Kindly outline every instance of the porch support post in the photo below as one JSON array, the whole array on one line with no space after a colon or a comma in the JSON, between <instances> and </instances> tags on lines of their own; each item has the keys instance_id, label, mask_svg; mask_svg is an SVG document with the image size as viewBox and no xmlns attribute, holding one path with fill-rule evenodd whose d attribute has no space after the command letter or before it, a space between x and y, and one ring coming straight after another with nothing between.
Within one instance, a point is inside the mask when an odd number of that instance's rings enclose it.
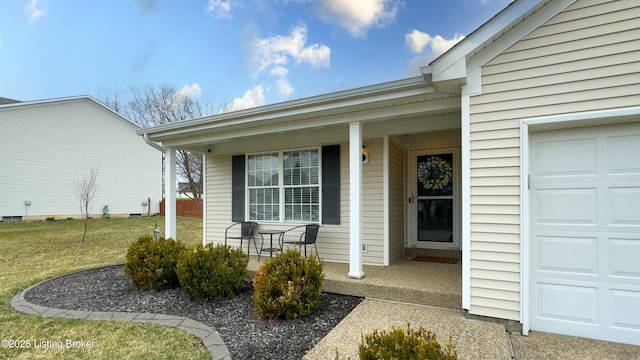
<instances>
[{"instance_id":1,"label":"porch support post","mask_svg":"<svg viewBox=\"0 0 640 360\"><path fill-rule=\"evenodd\" d=\"M176 160L176 152L174 147L165 147L165 159L166 163L165 170L165 227L165 238L171 238L176 239Z\"/></svg>"},{"instance_id":2,"label":"porch support post","mask_svg":"<svg viewBox=\"0 0 640 360\"><path fill-rule=\"evenodd\" d=\"M462 209L461 214L461 235L462 269L462 308L466 310L470 310L471 295L471 217L471 187L470 183L471 175L471 146L470 131L471 109L471 97L477 95L481 95L481 66L467 74L467 83L462 86L461 107L461 205Z\"/></svg>"},{"instance_id":3,"label":"porch support post","mask_svg":"<svg viewBox=\"0 0 640 360\"><path fill-rule=\"evenodd\" d=\"M362 126L360 122L353 122L349 124L349 161L350 183L349 199L350 201L350 256L348 277L357 279L361 279L365 276L362 266L362 254L361 250L362 234L362 135Z\"/></svg>"}]
</instances>

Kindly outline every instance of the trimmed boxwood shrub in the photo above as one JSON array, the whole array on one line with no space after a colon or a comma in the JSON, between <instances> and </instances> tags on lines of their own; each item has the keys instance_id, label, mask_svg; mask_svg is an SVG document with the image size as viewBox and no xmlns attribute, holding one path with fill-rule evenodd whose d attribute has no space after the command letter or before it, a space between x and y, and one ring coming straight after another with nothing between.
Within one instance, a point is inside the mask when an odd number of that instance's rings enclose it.
<instances>
[{"instance_id":1,"label":"trimmed boxwood shrub","mask_svg":"<svg viewBox=\"0 0 640 360\"><path fill-rule=\"evenodd\" d=\"M309 315L319 306L324 278L322 271L322 264L313 256L303 257L297 249L288 249L265 262L256 273L253 282L254 292L253 297L254 311L260 319L293 319Z\"/></svg>"},{"instance_id":2,"label":"trimmed boxwood shrub","mask_svg":"<svg viewBox=\"0 0 640 360\"><path fill-rule=\"evenodd\" d=\"M223 298L236 294L247 275L247 260L241 249L234 249L228 245L220 245L214 246L211 242L204 246L200 245L182 253L177 264L177 274L182 291L195 300L210 300Z\"/></svg>"},{"instance_id":3,"label":"trimmed boxwood shrub","mask_svg":"<svg viewBox=\"0 0 640 360\"><path fill-rule=\"evenodd\" d=\"M126 257L125 271L131 278L135 286L139 289L144 291L153 290L161 290L179 287L178 278L176 274L176 266L180 253L186 249L186 246L181 242L170 238L168 239L161 238L157 240L153 240L152 236L148 234L140 237L137 241L130 245Z\"/></svg>"},{"instance_id":4,"label":"trimmed boxwood shrub","mask_svg":"<svg viewBox=\"0 0 640 360\"><path fill-rule=\"evenodd\" d=\"M359 360L396 359L435 360L454 360L458 358L453 344L449 341L443 348L438 341L435 333L422 327L415 331L408 324L406 329L398 329L394 328L390 331L385 330L381 331L375 330L371 333L363 335L361 344L359 346Z\"/></svg>"}]
</instances>

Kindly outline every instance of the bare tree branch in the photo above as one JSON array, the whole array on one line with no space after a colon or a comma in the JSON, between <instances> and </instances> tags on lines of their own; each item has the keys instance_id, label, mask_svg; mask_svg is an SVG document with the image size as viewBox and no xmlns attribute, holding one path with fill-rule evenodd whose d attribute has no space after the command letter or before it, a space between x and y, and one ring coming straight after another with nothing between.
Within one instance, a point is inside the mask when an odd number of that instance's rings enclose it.
<instances>
[{"instance_id":1,"label":"bare tree branch","mask_svg":"<svg viewBox=\"0 0 640 360\"><path fill-rule=\"evenodd\" d=\"M80 209L84 222L84 230L82 240L83 243L86 238L89 216L92 209L92 202L95 196L97 189L97 182L98 168L90 168L87 173L83 168L79 177L74 182L74 194L80 203Z\"/></svg>"},{"instance_id":2,"label":"bare tree branch","mask_svg":"<svg viewBox=\"0 0 640 360\"><path fill-rule=\"evenodd\" d=\"M158 126L187 120L215 113L212 103L202 105L196 97L190 95L168 84L164 84L156 87L150 86L143 88L132 88L129 101L122 105L117 95L101 94L99 98L106 105L126 116L142 127ZM177 174L180 179L189 183L194 199L201 199L202 155L180 150L176 153Z\"/></svg>"}]
</instances>

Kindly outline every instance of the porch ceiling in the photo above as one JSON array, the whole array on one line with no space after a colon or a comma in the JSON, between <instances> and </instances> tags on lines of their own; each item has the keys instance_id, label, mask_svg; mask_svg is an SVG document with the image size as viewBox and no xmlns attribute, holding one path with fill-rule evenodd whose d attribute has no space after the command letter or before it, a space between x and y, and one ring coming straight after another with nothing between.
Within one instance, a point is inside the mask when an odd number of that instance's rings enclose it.
<instances>
[{"instance_id":1,"label":"porch ceiling","mask_svg":"<svg viewBox=\"0 0 640 360\"><path fill-rule=\"evenodd\" d=\"M162 142L163 146L171 146L188 150L205 152L208 147L248 139L270 137L280 134L290 134L329 131L342 128L347 124L356 121L371 125L373 132L385 132L391 135L390 130L406 132L411 119L432 117L439 114L460 111L460 99L458 95L438 93L422 78L413 78L396 82L343 92L251 109L152 128L140 130L138 134L147 135L151 141ZM391 128L388 124L395 124Z\"/></svg>"}]
</instances>

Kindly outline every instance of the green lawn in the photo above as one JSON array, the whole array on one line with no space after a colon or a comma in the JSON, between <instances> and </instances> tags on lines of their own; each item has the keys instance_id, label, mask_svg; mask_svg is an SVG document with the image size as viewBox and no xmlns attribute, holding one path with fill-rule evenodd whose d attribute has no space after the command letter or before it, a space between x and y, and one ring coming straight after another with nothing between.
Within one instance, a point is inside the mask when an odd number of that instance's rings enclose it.
<instances>
[{"instance_id":1,"label":"green lawn","mask_svg":"<svg viewBox=\"0 0 640 360\"><path fill-rule=\"evenodd\" d=\"M158 325L116 321L84 321L41 317L18 313L9 306L11 298L26 287L46 279L77 270L112 264L124 263L128 246L141 235L152 232L155 224L164 232L164 218L111 219L90 219L87 240L81 244L83 225L82 220L48 221L29 223L0 223L0 340L10 339L41 342L89 341L94 343L94 349L62 349L50 348L10 349L0 348L0 358L37 359L207 359L210 355L193 335L187 332L168 328ZM199 219L178 218L177 223L177 233L180 240L193 245L200 243L202 238L202 223Z\"/></svg>"}]
</instances>

